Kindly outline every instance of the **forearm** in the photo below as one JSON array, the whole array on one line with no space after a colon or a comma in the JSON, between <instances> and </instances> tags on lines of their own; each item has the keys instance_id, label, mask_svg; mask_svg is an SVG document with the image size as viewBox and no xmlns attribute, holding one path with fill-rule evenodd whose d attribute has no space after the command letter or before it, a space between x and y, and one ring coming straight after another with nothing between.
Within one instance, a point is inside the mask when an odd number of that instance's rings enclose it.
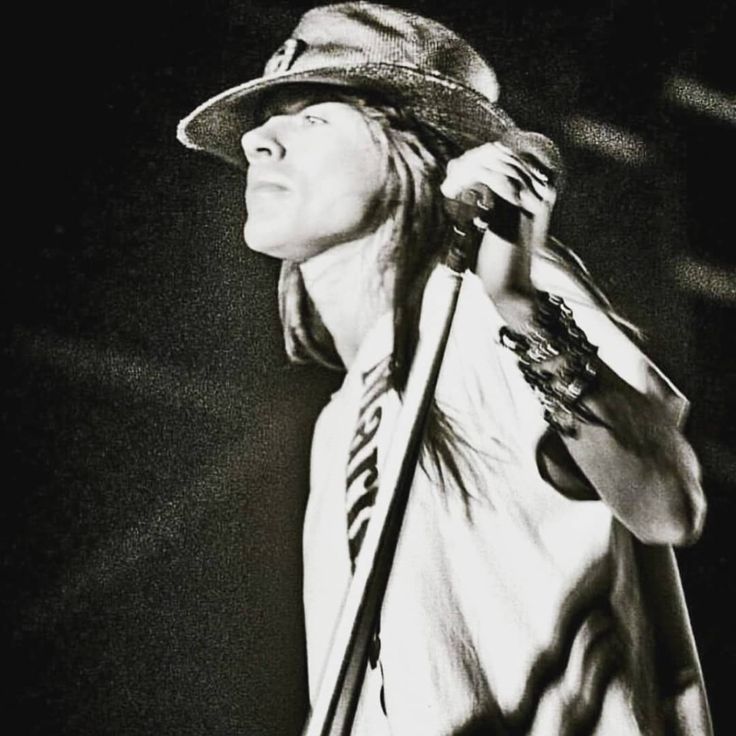
<instances>
[{"instance_id":1,"label":"forearm","mask_svg":"<svg viewBox=\"0 0 736 736\"><path fill-rule=\"evenodd\" d=\"M599 361L596 385L585 398L584 404L599 421L578 423L575 436L561 438L572 461L582 473L600 498L605 501L617 518L644 543L681 545L694 542L701 532L705 514L705 503L700 480L699 464L692 449L661 404L656 400L642 394L621 379L604 364Z\"/></svg>"},{"instance_id":2,"label":"forearm","mask_svg":"<svg viewBox=\"0 0 736 736\"><path fill-rule=\"evenodd\" d=\"M644 543L681 545L695 541L701 532L705 513L705 503L700 481L699 464L692 449L681 433L675 419L660 400L640 392L621 378L597 357L593 360L597 376L580 401L590 419L581 418L576 421L574 435L568 436L550 429L552 436L545 437L540 445L539 461L542 474L563 492L575 497L598 497L605 501L617 518ZM512 331L523 334L535 320L537 302L533 292L502 292L496 289L494 302ZM480 274L488 282L497 277L498 269L481 267ZM554 370L566 359L561 356L539 366Z\"/></svg>"}]
</instances>

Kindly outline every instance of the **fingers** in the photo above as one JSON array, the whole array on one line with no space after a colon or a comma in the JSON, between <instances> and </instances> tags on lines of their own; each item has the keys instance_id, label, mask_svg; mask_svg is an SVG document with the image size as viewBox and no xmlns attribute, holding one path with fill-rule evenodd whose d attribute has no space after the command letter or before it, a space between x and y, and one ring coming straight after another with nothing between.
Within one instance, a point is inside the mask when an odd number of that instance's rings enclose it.
<instances>
[{"instance_id":1,"label":"fingers","mask_svg":"<svg viewBox=\"0 0 736 736\"><path fill-rule=\"evenodd\" d=\"M472 185L476 181L487 186L499 196L510 197L512 201L519 198L512 193L527 191L538 199L542 199L547 195L550 185L548 177L529 162L516 155L507 147L500 143L489 143L468 151L448 164L447 179L442 188L443 193L447 196L455 196ZM499 185L501 191L496 191L494 183Z\"/></svg>"},{"instance_id":2,"label":"fingers","mask_svg":"<svg viewBox=\"0 0 736 736\"><path fill-rule=\"evenodd\" d=\"M545 208L549 208L554 202L554 190L547 176L531 162L516 155L506 146L500 143L489 143L468 151L448 164L446 178L441 187L442 194L450 198L462 197L463 192L472 191L476 193L479 205L487 207L492 206L493 195L500 197L530 214L535 215Z\"/></svg>"},{"instance_id":3,"label":"fingers","mask_svg":"<svg viewBox=\"0 0 736 736\"><path fill-rule=\"evenodd\" d=\"M543 197L546 190L551 183L549 178L541 169L537 167L526 157L518 156L509 148L502 143L486 144L490 150L495 152L495 155L500 155L500 159L530 188L534 188L535 192L539 198Z\"/></svg>"}]
</instances>

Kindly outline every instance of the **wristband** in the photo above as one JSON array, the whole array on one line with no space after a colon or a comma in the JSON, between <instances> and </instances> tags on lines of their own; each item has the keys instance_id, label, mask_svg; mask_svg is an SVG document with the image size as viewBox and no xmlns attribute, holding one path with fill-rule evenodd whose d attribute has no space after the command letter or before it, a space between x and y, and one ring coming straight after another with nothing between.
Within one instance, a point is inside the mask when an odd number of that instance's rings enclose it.
<instances>
[{"instance_id":1,"label":"wristband","mask_svg":"<svg viewBox=\"0 0 736 736\"><path fill-rule=\"evenodd\" d=\"M571 311L562 298L544 291L536 291L535 296L536 307L534 316L523 332L516 332L504 325L500 331L500 342L519 357L518 365L526 381L532 388L543 406L545 419L551 427L564 436L576 437L578 422L595 422L595 417L582 403L582 399L591 391L597 381L597 348L589 342L586 335L576 324Z\"/></svg>"}]
</instances>

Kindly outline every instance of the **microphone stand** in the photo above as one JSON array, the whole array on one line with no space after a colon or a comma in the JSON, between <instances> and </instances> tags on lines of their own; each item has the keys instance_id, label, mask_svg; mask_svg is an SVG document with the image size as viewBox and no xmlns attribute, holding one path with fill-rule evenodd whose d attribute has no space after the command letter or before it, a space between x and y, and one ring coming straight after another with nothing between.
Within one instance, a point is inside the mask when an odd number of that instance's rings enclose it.
<instances>
[{"instance_id":1,"label":"microphone stand","mask_svg":"<svg viewBox=\"0 0 736 736\"><path fill-rule=\"evenodd\" d=\"M445 261L436 266L431 278L440 279L441 289L437 289L435 309L443 315L443 319L426 327L421 334L408 379L400 412L390 448L381 473L382 479L351 583L338 621L317 696L302 736L349 736L360 694L371 638L384 595L421 447L428 410L431 405L455 312L464 270L475 263L481 236L477 205L455 200L446 200L446 209L454 223L448 228L449 251Z\"/></svg>"}]
</instances>

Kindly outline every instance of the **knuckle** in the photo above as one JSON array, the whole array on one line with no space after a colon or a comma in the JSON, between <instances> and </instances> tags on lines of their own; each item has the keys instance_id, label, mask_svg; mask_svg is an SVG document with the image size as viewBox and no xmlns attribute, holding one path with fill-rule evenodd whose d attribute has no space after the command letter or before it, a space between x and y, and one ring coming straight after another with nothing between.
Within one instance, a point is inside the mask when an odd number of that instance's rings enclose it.
<instances>
[{"instance_id":1,"label":"knuckle","mask_svg":"<svg viewBox=\"0 0 736 736\"><path fill-rule=\"evenodd\" d=\"M495 143L486 143L473 150L474 156L476 160L488 163L492 162L498 159L499 153Z\"/></svg>"},{"instance_id":2,"label":"knuckle","mask_svg":"<svg viewBox=\"0 0 736 736\"><path fill-rule=\"evenodd\" d=\"M440 190L443 196L447 197L451 197L454 193L454 188L449 184L447 178L440 186Z\"/></svg>"}]
</instances>

